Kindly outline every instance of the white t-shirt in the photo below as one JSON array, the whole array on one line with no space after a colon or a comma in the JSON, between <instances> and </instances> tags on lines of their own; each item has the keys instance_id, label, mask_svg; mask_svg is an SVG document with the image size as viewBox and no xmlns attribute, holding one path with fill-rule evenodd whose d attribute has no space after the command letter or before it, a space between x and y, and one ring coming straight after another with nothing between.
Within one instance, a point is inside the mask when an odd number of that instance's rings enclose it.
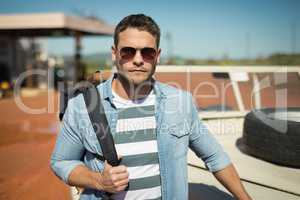
<instances>
[{"instance_id":1,"label":"white t-shirt","mask_svg":"<svg viewBox=\"0 0 300 200\"><path fill-rule=\"evenodd\" d=\"M156 135L155 104L155 96L153 91L145 98L134 101L122 98L113 91L113 102L118 110L118 119L116 127L116 133L114 137L117 153L122 156L121 164L123 164L127 167L129 174L129 185L128 190L112 195L111 198L116 200L131 199L137 199L141 200L148 199L161 199L161 184Z\"/></svg>"}]
</instances>

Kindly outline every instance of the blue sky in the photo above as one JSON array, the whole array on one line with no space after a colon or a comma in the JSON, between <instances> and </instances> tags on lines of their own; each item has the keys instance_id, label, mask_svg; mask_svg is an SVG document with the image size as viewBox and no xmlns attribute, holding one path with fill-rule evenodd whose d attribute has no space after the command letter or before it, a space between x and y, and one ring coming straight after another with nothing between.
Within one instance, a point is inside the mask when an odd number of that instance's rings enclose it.
<instances>
[{"instance_id":1,"label":"blue sky","mask_svg":"<svg viewBox=\"0 0 300 200\"><path fill-rule=\"evenodd\" d=\"M91 14L102 18L108 23L115 25L125 16L134 13L144 13L153 17L160 26L162 31L161 46L163 55L168 55L168 45L165 36L168 31L172 36L172 54L192 58L219 58L225 55L234 58L238 58L262 56L268 56L269 54L279 52L288 53L292 52L292 27L295 27L297 35L296 44L296 51L300 53L300 0L294 0L191 0L175 0L171 1L153 0L102 0L54 0L50 1L40 0L8 0L4 1L0 1L0 14L9 13L52 12L62 12L73 15L84 14L88 15ZM83 40L83 54L102 52L109 52L112 42L112 38L90 37ZM72 54L74 51L74 43L72 39L48 39L46 43L49 53L54 54Z\"/></svg>"}]
</instances>

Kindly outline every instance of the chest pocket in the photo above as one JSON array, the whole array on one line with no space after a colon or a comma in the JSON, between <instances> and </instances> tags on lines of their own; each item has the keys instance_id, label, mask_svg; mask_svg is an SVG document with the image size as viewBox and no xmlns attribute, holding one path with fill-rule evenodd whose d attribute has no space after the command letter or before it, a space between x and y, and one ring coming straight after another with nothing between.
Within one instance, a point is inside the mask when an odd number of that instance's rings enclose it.
<instances>
[{"instance_id":1,"label":"chest pocket","mask_svg":"<svg viewBox=\"0 0 300 200\"><path fill-rule=\"evenodd\" d=\"M170 134L178 138L180 138L188 135L189 133L187 128L185 124L183 123L185 122L181 122L177 123L173 125L170 126L169 131Z\"/></svg>"},{"instance_id":2,"label":"chest pocket","mask_svg":"<svg viewBox=\"0 0 300 200\"><path fill-rule=\"evenodd\" d=\"M188 148L189 134L187 127L184 123L185 122L180 122L170 126L168 132L169 146L169 150L168 152L170 156L174 159L178 159L183 157L186 156Z\"/></svg>"}]
</instances>

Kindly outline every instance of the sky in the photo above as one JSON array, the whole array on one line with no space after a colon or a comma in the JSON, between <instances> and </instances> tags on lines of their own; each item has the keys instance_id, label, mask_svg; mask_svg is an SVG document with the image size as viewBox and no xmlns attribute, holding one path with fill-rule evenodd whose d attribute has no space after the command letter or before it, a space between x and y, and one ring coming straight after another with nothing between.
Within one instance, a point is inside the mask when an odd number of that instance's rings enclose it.
<instances>
[{"instance_id":1,"label":"sky","mask_svg":"<svg viewBox=\"0 0 300 200\"><path fill-rule=\"evenodd\" d=\"M162 34L161 41L162 55L167 56L171 55L176 56L181 56L187 58L198 58L202 59L213 58L221 58L225 56L232 58L254 58L260 56L267 56L273 53L287 53L296 52L300 53L300 0L294 0L184 0L174 0L170 1L156 0L54 0L0 0L0 14L15 13L20 13L63 12L70 15L91 15L96 16L104 20L108 24L115 25L124 17L130 14L139 13L143 13L150 16L159 24ZM112 44L112 37L84 37L82 54L100 53L109 52ZM42 42L47 48L49 54L66 54L70 55L74 53L74 40L71 38L62 38L58 39L47 39ZM166 38L166 33L170 33L172 38L169 42Z\"/></svg>"}]
</instances>

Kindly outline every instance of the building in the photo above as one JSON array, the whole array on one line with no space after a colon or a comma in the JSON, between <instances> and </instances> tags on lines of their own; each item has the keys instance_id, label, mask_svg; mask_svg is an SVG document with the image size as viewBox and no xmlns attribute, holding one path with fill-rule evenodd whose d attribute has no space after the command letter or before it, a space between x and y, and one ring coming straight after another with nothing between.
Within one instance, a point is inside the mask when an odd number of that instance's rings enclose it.
<instances>
[{"instance_id":1,"label":"building","mask_svg":"<svg viewBox=\"0 0 300 200\"><path fill-rule=\"evenodd\" d=\"M43 37L74 37L75 46L74 65L69 67L75 68L71 70L76 72L73 78L74 81L78 80L82 77L80 64L81 54L81 38L85 36L112 36L114 27L94 18L87 18L71 16L68 16L62 13L33 13L31 14L18 14L0 15L0 73L1 71L0 81L8 81L10 82L16 80L22 72L29 71L36 69L47 69L47 58L44 58L43 49L41 45L36 40L36 38ZM37 78L37 76L28 76L26 83L27 86L38 86L41 81L45 81L45 78Z\"/></svg>"}]
</instances>

